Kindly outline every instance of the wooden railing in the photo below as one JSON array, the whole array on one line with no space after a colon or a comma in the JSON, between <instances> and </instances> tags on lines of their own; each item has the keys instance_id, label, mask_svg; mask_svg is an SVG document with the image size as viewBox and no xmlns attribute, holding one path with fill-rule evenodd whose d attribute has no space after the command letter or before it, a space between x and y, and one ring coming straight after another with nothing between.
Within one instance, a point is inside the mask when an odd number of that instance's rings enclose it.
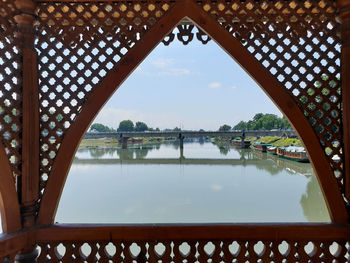
<instances>
[{"instance_id":1,"label":"wooden railing","mask_svg":"<svg viewBox=\"0 0 350 263\"><path fill-rule=\"evenodd\" d=\"M158 262L245 262L344 262L350 262L349 255L350 225L322 224L307 224L248 224L192 225L77 225L56 225L43 228L39 228L9 236L2 236L0 246L0 262L10 262L14 260L14 254L26 245L34 244L38 246L39 253L38 262Z\"/></svg>"}]
</instances>

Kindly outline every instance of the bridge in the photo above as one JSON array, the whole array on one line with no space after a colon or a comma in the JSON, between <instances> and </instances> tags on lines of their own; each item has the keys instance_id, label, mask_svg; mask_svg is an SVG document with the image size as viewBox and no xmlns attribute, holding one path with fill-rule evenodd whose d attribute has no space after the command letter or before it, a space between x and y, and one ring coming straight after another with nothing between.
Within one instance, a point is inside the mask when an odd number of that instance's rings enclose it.
<instances>
[{"instance_id":1,"label":"bridge","mask_svg":"<svg viewBox=\"0 0 350 263\"><path fill-rule=\"evenodd\" d=\"M261 137L266 136L289 137L297 137L296 131L292 130L274 130L244 130L222 131L156 131L148 132L150 131L140 132L105 132L95 133L89 132L85 134L84 139L114 138L120 140L122 144L122 148L125 149L127 148L127 141L129 138L142 137L169 137L178 138L180 141L180 149L183 149L183 139L186 137L219 137L234 138L239 137L242 139L242 143L247 136Z\"/></svg>"}]
</instances>

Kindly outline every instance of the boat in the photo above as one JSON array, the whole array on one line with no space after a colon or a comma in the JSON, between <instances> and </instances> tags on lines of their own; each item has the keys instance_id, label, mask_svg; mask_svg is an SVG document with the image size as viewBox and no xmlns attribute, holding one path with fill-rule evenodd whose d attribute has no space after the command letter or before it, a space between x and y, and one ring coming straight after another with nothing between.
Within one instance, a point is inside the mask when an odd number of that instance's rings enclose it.
<instances>
[{"instance_id":1,"label":"boat","mask_svg":"<svg viewBox=\"0 0 350 263\"><path fill-rule=\"evenodd\" d=\"M240 139L235 139L231 141L231 143L242 148L249 148L251 144L251 142L249 141L244 140L244 144L242 146L242 140Z\"/></svg>"},{"instance_id":2,"label":"boat","mask_svg":"<svg viewBox=\"0 0 350 263\"><path fill-rule=\"evenodd\" d=\"M259 142L257 142L253 144L253 148L262 152L267 152L267 147L273 146L271 144L267 144Z\"/></svg>"},{"instance_id":3,"label":"boat","mask_svg":"<svg viewBox=\"0 0 350 263\"><path fill-rule=\"evenodd\" d=\"M267 149L267 153L275 155L277 155L277 147L275 146L268 146Z\"/></svg>"},{"instance_id":4,"label":"boat","mask_svg":"<svg viewBox=\"0 0 350 263\"><path fill-rule=\"evenodd\" d=\"M290 146L286 147L279 147L277 150L277 155L280 157L296 161L301 162L309 162L309 159L304 147Z\"/></svg>"}]
</instances>

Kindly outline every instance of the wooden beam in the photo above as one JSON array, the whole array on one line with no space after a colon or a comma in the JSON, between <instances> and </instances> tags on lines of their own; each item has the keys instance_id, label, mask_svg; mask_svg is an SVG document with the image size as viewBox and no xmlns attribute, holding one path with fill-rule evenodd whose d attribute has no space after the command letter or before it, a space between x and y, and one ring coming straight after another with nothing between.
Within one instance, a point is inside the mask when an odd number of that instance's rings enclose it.
<instances>
[{"instance_id":1,"label":"wooden beam","mask_svg":"<svg viewBox=\"0 0 350 263\"><path fill-rule=\"evenodd\" d=\"M350 234L350 225L324 224L313 224L307 223L305 224L203 224L176 224L114 225L95 225L73 224L64 224L54 225L48 228L38 229L36 234L38 242L70 241L93 241L106 240L143 241L158 240L156 241L169 240L173 241L180 240L223 240L227 239L242 240L271 240L275 241L290 240L304 240L308 241L313 240L328 241L348 241Z\"/></svg>"},{"instance_id":2,"label":"wooden beam","mask_svg":"<svg viewBox=\"0 0 350 263\"><path fill-rule=\"evenodd\" d=\"M272 74L245 49L232 35L223 28L196 4L190 0L187 0L186 15L214 40L220 46L254 79L276 105L285 115L294 127L307 149L324 196L332 221L338 223L344 223L348 222L348 217L344 202L339 188L331 167L316 135L314 131L301 110L297 105L293 98L288 94Z\"/></svg>"},{"instance_id":3,"label":"wooden beam","mask_svg":"<svg viewBox=\"0 0 350 263\"><path fill-rule=\"evenodd\" d=\"M338 16L339 20L342 24L340 28L341 28L341 37L342 41L341 58L342 74L341 72L342 94L342 107L343 129L343 137L344 171L345 195L349 202L350 200L350 1L346 0L338 0L338 7L340 11Z\"/></svg>"},{"instance_id":4,"label":"wooden beam","mask_svg":"<svg viewBox=\"0 0 350 263\"><path fill-rule=\"evenodd\" d=\"M49 224L53 222L58 205L61 193L75 153L78 147L80 141L93 119L108 100L122 83L132 72L147 56L182 19L183 15L184 7L182 3L178 3L169 10L158 22L155 26L151 28L135 46L118 62L117 66L110 71L105 78L94 90L85 104L81 112L66 134L60 148L53 165L41 203L37 224Z\"/></svg>"}]
</instances>

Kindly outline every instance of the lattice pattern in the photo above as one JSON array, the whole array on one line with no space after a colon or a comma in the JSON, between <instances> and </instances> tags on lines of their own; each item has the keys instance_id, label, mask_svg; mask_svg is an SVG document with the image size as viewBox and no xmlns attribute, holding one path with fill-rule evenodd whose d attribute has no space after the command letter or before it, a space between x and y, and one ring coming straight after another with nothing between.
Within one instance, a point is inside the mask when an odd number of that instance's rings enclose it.
<instances>
[{"instance_id":1,"label":"lattice pattern","mask_svg":"<svg viewBox=\"0 0 350 263\"><path fill-rule=\"evenodd\" d=\"M21 107L22 99L21 86L22 82L21 73L21 65L22 67L20 47L18 49L18 39L16 38L17 28L16 24L14 20L14 16L19 13L14 5L14 1L8 0L2 0L0 7L0 136L0 140L4 145L8 159L9 159L15 180L21 175L21 130Z\"/></svg>"},{"instance_id":2,"label":"lattice pattern","mask_svg":"<svg viewBox=\"0 0 350 263\"><path fill-rule=\"evenodd\" d=\"M270 240L265 241L227 240L223 241L219 240L211 241L165 241L159 242L155 241L145 242L123 242L119 240L110 242L106 241L96 242L60 242L44 243L39 244L41 251L38 262L96 262L172 262L176 263L191 262L234 262L238 263L261 262L349 262L349 244L345 242L293 241L284 241L278 242Z\"/></svg>"},{"instance_id":3,"label":"lattice pattern","mask_svg":"<svg viewBox=\"0 0 350 263\"><path fill-rule=\"evenodd\" d=\"M90 94L100 81L104 78L108 71L112 69L142 37L171 7L171 3L146 1L137 3L124 2L92 3L39 3L38 13L40 20L38 27L38 39L36 43L39 59L40 112L41 116L40 129L41 151L41 180L40 189L42 194L53 162L58 151L64 135L76 118Z\"/></svg>"},{"instance_id":4,"label":"lattice pattern","mask_svg":"<svg viewBox=\"0 0 350 263\"><path fill-rule=\"evenodd\" d=\"M242 2L237 0L228 2L220 1L213 3L206 1L198 2L204 10L210 14L217 22L243 44L247 49L285 88L288 93L293 97L308 119L319 138L321 144L331 164L340 187L343 191L342 147L341 124L340 55L340 41L336 34L336 24L335 20L336 12L335 2L331 0L305 1L246 1Z\"/></svg>"}]
</instances>

